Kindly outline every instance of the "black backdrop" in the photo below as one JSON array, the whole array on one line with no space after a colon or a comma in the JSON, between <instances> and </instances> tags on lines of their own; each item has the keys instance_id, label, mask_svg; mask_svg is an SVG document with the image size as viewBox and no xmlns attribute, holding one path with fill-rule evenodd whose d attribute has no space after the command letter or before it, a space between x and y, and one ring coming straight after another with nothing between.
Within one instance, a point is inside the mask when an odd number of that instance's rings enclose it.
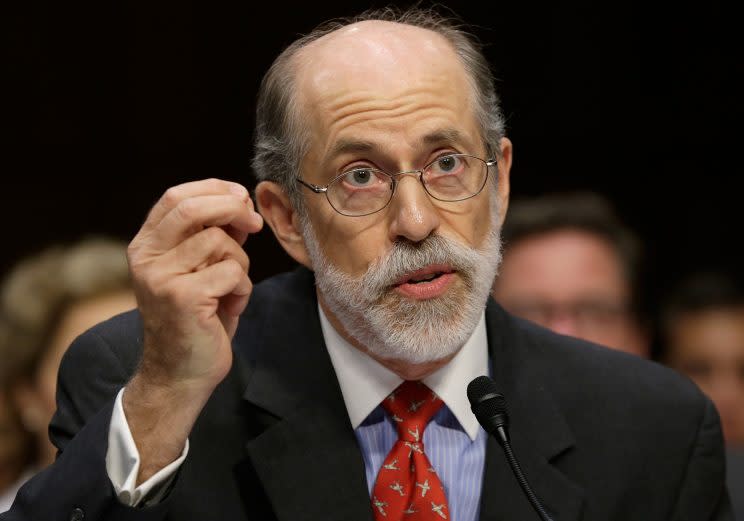
<instances>
[{"instance_id":1,"label":"black backdrop","mask_svg":"<svg viewBox=\"0 0 744 521\"><path fill-rule=\"evenodd\" d=\"M301 3L216 0L201 3L167 0L155 2L7 2L0 23L8 45L3 116L5 131L0 217L5 226L0 276L18 259L48 244L95 232L130 238L159 194L169 185L213 175L251 184L249 167L255 93L262 74L282 47L326 18L353 14L367 7L386 5L353 0ZM744 258L741 210L743 165L738 155L743 101L741 37L733 11L717 2L614 3L579 0L534 3L493 0L480 2L445 2L470 23L487 46L486 52L497 76L515 152L512 187L514 197L556 190L593 189L609 197L621 215L647 241L647 288L651 299L686 270L720 266L738 271ZM266 230L249 242L254 280L292 266Z\"/></svg>"}]
</instances>

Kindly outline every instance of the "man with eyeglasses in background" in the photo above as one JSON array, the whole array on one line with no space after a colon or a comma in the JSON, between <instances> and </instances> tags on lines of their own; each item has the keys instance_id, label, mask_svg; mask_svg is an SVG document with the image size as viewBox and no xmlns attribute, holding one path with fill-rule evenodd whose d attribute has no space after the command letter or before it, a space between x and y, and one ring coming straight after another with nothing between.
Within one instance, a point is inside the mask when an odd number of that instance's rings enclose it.
<instances>
[{"instance_id":1,"label":"man with eyeglasses in background","mask_svg":"<svg viewBox=\"0 0 744 521\"><path fill-rule=\"evenodd\" d=\"M487 297L500 260L499 230L507 208L512 153L488 64L471 37L459 25L432 12L415 9L402 13L387 9L328 25L293 43L277 59L263 80L258 101L254 167L260 180L255 193L260 216L243 186L212 179L171 188L154 207L128 250L139 310L94 328L73 344L60 370L59 409L50 430L62 453L54 465L23 488L5 521L54 519L283 520L524 520L537 518L505 461L501 446L481 429L465 398L468 381L489 373L508 400L513 448L545 509L554 520L660 519L730 519L716 411L694 386L671 371L557 335L509 315ZM265 223L301 268L251 287L243 243Z\"/></svg>"},{"instance_id":2,"label":"man with eyeglasses in background","mask_svg":"<svg viewBox=\"0 0 744 521\"><path fill-rule=\"evenodd\" d=\"M502 231L505 248L499 276L494 282L493 297L508 311L520 317L530 320L561 334L569 335L644 357L649 357L649 337L641 319L639 287L641 244L631 230L620 221L607 201L597 194L586 192L558 193L520 200L512 203Z\"/></svg>"}]
</instances>

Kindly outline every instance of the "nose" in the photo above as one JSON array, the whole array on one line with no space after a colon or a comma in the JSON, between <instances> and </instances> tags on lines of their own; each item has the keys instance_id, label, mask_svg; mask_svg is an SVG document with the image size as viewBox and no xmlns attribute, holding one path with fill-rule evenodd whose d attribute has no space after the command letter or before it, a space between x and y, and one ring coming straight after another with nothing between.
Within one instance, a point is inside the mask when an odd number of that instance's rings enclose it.
<instances>
[{"instance_id":1,"label":"nose","mask_svg":"<svg viewBox=\"0 0 744 521\"><path fill-rule=\"evenodd\" d=\"M391 205L391 221L390 228L391 242L403 237L413 242L419 242L429 236L440 224L439 215L430 198L420 181L418 172L408 172L397 177L397 184Z\"/></svg>"}]
</instances>

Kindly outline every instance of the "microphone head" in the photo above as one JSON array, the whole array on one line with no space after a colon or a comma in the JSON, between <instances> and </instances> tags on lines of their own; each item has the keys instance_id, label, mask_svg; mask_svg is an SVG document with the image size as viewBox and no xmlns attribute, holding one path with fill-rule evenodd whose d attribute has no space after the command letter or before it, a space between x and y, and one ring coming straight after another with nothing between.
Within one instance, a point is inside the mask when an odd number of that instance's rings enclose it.
<instances>
[{"instance_id":1,"label":"microphone head","mask_svg":"<svg viewBox=\"0 0 744 521\"><path fill-rule=\"evenodd\" d=\"M483 428L489 433L494 434L501 426L505 431L508 427L508 414L506 406L506 401L503 395L498 392L497 384L490 378L486 376L479 376L469 383L467 390L467 395L470 402L472 411Z\"/></svg>"}]
</instances>

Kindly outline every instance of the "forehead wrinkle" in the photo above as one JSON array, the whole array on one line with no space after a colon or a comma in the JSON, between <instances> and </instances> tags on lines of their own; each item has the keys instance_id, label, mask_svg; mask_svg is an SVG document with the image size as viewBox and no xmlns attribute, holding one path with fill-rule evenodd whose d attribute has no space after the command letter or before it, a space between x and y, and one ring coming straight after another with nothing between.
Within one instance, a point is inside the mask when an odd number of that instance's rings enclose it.
<instances>
[{"instance_id":1,"label":"forehead wrinkle","mask_svg":"<svg viewBox=\"0 0 744 521\"><path fill-rule=\"evenodd\" d=\"M442 144L466 144L471 141L461 132L457 129L451 127L438 129L428 133L417 140L420 145L428 146ZM356 152L368 152L385 147L378 144L373 141L342 137L333 144L328 155L331 158L347 153Z\"/></svg>"},{"instance_id":2,"label":"forehead wrinkle","mask_svg":"<svg viewBox=\"0 0 744 521\"><path fill-rule=\"evenodd\" d=\"M367 126L371 128L377 128L396 129L401 127L410 122L404 121L404 118L415 115L417 119L425 119L431 116L441 119L443 113L459 113L449 109L444 109L435 103L428 103L417 106L402 107L394 109L368 108L356 110L335 119L330 123L329 128L332 129L335 127L348 128L361 121Z\"/></svg>"},{"instance_id":3,"label":"forehead wrinkle","mask_svg":"<svg viewBox=\"0 0 744 521\"><path fill-rule=\"evenodd\" d=\"M357 137L358 133L354 132L351 137L342 136L337 139L334 137L345 133L359 123L365 124L370 128L375 128L385 131L391 128L397 129L408 123L401 118L409 114L415 113L417 118L424 119L431 117L441 120L443 116L441 108L433 104L429 106L418 107L405 113L401 111L383 111L379 109L371 109L352 113L345 117L330 124L327 133L328 138L323 155L326 162L346 152L360 152L384 149L388 147L372 139ZM414 140L404 139L420 146L422 144L429 145L443 142L441 133L436 131ZM370 121L370 115L382 112L386 112L384 117L376 117Z\"/></svg>"},{"instance_id":4,"label":"forehead wrinkle","mask_svg":"<svg viewBox=\"0 0 744 521\"><path fill-rule=\"evenodd\" d=\"M334 103L327 110L319 104L314 104L315 110L320 113L317 119L321 121L327 118L328 132L333 135L334 128L346 128L355 124L362 120L371 127L388 125L392 127L399 127L405 123L402 119L415 114L418 119L425 119L431 115L441 118L446 114L454 121L458 121L464 118L469 112L467 103L463 104L441 103L442 96L432 88L430 93L420 91L391 99L382 99L371 94L359 93L352 94Z\"/></svg>"},{"instance_id":5,"label":"forehead wrinkle","mask_svg":"<svg viewBox=\"0 0 744 521\"><path fill-rule=\"evenodd\" d=\"M343 116L366 106L374 105L381 110L388 110L403 109L407 106L422 102L422 98L427 98L441 102L441 98L445 97L451 105L460 105L460 103L450 101L457 99L459 93L451 88L446 89L448 95L443 97L442 86L431 80L424 85L420 81L415 85L405 87L392 92L388 91L386 97L381 97L381 90L367 90L351 86L346 89L350 91L346 93L325 89L319 90L320 94L315 101L319 104L327 104L327 108L322 110L327 110Z\"/></svg>"}]
</instances>

